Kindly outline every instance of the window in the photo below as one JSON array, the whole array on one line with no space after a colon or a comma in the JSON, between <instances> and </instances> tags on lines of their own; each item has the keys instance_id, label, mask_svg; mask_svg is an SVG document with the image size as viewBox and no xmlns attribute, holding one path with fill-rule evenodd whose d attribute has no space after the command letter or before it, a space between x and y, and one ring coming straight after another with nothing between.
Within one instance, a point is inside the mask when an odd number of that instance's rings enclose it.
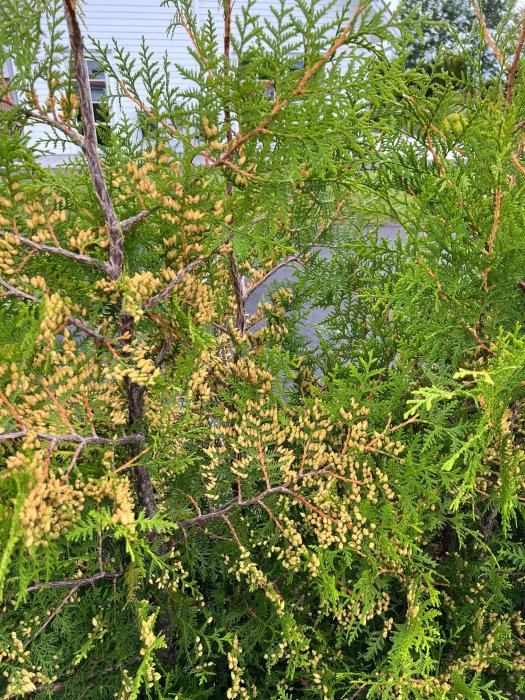
<instances>
[{"instance_id":1,"label":"window","mask_svg":"<svg viewBox=\"0 0 525 700\"><path fill-rule=\"evenodd\" d=\"M96 125L97 138L100 145L104 145L108 142L109 130L109 115L108 110L103 98L107 93L107 81L106 76L98 62L93 59L86 59L90 91L92 100L94 117ZM82 130L82 121L80 112L77 117L79 130Z\"/></svg>"},{"instance_id":2,"label":"window","mask_svg":"<svg viewBox=\"0 0 525 700\"><path fill-rule=\"evenodd\" d=\"M107 87L106 77L98 62L89 58L87 61L89 80L95 118L96 123L107 123L107 112L100 101L106 93Z\"/></svg>"}]
</instances>

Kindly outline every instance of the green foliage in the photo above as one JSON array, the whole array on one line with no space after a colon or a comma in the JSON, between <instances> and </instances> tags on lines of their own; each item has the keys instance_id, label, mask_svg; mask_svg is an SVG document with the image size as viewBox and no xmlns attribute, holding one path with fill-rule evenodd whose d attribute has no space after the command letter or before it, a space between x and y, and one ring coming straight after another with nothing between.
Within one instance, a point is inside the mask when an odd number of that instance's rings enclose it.
<instances>
[{"instance_id":1,"label":"green foliage","mask_svg":"<svg viewBox=\"0 0 525 700\"><path fill-rule=\"evenodd\" d=\"M473 4L468 0L404 0L399 9L400 20L414 19L422 21L422 25L415 25L412 31L412 39L407 55L407 66L411 68L430 64L442 55L453 54L453 58L457 61L460 53L471 51L476 53L473 63L467 59L464 63L472 68L478 60L483 72L492 74L499 73L498 62L489 48L479 44L479 26L476 21L477 17ZM494 33L499 29L503 19L508 17L516 5L515 0L491 0L484 3L477 3L482 9L487 28ZM445 64L443 69L448 70Z\"/></svg>"},{"instance_id":2,"label":"green foliage","mask_svg":"<svg viewBox=\"0 0 525 700\"><path fill-rule=\"evenodd\" d=\"M172 33L188 32L194 67L173 66L143 43L139 60L120 47L96 45L93 56L119 91L106 97L106 109L130 100L140 116L137 124L124 119L105 132L93 155L78 129L78 74L72 74L60 4L2 3L1 28L16 17L21 31L0 44L17 66L18 106L0 113L0 592L0 686L3 697L161 699L265 698L500 699L523 694L525 396L523 161L524 81L520 69L495 85L485 86L484 45L478 26L473 32L469 74L405 73L404 40L390 20L365 9L351 18L350 3L276 2L271 23L261 20L252 1L234 10L223 0L227 41L211 15L199 26L190 1L173 2ZM62 168L50 171L38 165L38 150L69 140L85 149ZM306 306L327 311L314 347L302 337ZM35 122L50 129L34 148L22 128ZM386 216L400 228L394 239L377 223ZM502 50L512 58L513 26L502 37ZM44 77L47 100L35 100L35 86ZM294 279L274 275L295 264ZM422 31L413 18L402 31Z\"/></svg>"}]
</instances>

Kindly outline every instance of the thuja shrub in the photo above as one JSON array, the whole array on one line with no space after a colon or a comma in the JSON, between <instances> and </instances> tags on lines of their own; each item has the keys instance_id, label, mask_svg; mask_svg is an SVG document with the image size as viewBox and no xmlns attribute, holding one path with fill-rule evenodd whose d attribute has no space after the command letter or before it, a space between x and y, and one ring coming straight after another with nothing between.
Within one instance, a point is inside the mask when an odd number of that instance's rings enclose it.
<instances>
[{"instance_id":1,"label":"thuja shrub","mask_svg":"<svg viewBox=\"0 0 525 700\"><path fill-rule=\"evenodd\" d=\"M522 692L522 502L523 342L521 328L522 91L518 67L525 29L511 27L498 47L480 20L479 41L487 41L501 61L501 82L487 90L481 74L459 92L443 78L429 91L430 75L406 74L402 56L390 61L383 48L402 38L389 18L344 6L336 17L324 3L281 3L270 26L259 21L252 5L237 10L225 0L222 36L211 20L199 27L189 2L173 3L174 21L188 32L195 68L185 73L143 48L140 67L120 46L98 46L94 57L119 90L103 106L110 114L114 100L130 100L141 115L142 132L125 120L105 128L94 121L78 8L69 0L42 8L3 1L0 26L18 25L0 44L17 69L1 95L11 109L0 111L0 260L2 361L0 368L0 584L1 590L0 659L3 697L123 698L501 698ZM40 166L27 132L34 122L50 128L50 142L76 144L79 155L54 172ZM295 323L306 300L335 308L317 351L305 347ZM406 240L390 247L369 229L381 210L404 225ZM272 274L287 264L305 268L296 284L271 285ZM337 254L327 263L315 251L329 246ZM36 95L42 78L49 89L45 102Z\"/></svg>"}]
</instances>

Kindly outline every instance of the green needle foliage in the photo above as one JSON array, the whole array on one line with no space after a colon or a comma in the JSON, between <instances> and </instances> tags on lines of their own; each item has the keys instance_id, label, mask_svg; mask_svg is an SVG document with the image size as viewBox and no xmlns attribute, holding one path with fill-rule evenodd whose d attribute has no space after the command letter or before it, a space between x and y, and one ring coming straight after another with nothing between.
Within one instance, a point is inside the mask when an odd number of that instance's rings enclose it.
<instances>
[{"instance_id":1,"label":"green needle foliage","mask_svg":"<svg viewBox=\"0 0 525 700\"><path fill-rule=\"evenodd\" d=\"M194 67L173 66L144 44L138 61L122 47L97 45L92 57L119 88L102 106L110 117L119 101L132 102L139 120L94 124L78 12L71 0L43 5L5 0L0 4L1 61L10 56L17 74L0 95L9 108L0 112L0 661L2 697L208 700L215 698L456 700L520 697L524 692L525 337L523 331L525 248L523 215L525 92L521 60L525 23L503 30L497 44L479 30L477 57L489 41L499 66L497 79L487 88L482 65L459 80L406 69L402 47L415 26L399 26L369 9L300 0L275 4L272 24L258 18L252 1L238 8L223 0L224 25L198 24L189 1L172 2L173 25L188 32ZM39 165L37 153L64 142L76 144L79 154L53 172ZM306 344L300 331L307 305L327 310L315 348ZM387 217L402 229L396 241L386 239L377 224ZM36 146L27 137L34 123L49 129ZM278 285L273 273L293 265L296 277Z\"/></svg>"}]
</instances>

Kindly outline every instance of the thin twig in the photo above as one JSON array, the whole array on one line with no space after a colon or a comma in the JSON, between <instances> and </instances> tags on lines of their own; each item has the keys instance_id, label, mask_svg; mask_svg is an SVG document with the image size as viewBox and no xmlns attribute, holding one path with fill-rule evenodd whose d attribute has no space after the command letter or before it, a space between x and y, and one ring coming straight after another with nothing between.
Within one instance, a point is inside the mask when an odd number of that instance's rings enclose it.
<instances>
[{"instance_id":1,"label":"thin twig","mask_svg":"<svg viewBox=\"0 0 525 700\"><path fill-rule=\"evenodd\" d=\"M246 300L261 286L279 270L291 264L295 263L299 265L303 265L302 256L298 254L292 255L285 258L269 270L263 276L248 287L245 291L245 298Z\"/></svg>"},{"instance_id":2,"label":"thin twig","mask_svg":"<svg viewBox=\"0 0 525 700\"><path fill-rule=\"evenodd\" d=\"M501 209L501 200L502 194L501 189L498 188L495 193L495 203L494 216L493 223L490 236L488 242L487 249L487 253L491 256L494 252L494 247L497 233L499 225Z\"/></svg>"},{"instance_id":3,"label":"thin twig","mask_svg":"<svg viewBox=\"0 0 525 700\"><path fill-rule=\"evenodd\" d=\"M333 478L333 474L324 468L310 472L306 472L296 477L294 482L288 481L282 484L268 488L254 496L240 501L236 496L214 510L177 523L177 524L183 531L193 527L201 527L218 518L222 518L235 508L244 508L249 506L260 505L261 501L276 495L288 495L303 503L305 506L315 510L323 517L331 519L331 517L319 510L308 501L304 497L292 490L292 486L306 479L312 479L324 477Z\"/></svg>"},{"instance_id":4,"label":"thin twig","mask_svg":"<svg viewBox=\"0 0 525 700\"><path fill-rule=\"evenodd\" d=\"M85 146L85 139L79 132L60 121L50 117L42 112L27 111L23 114L27 119L40 122L48 125L63 133L67 136L83 150Z\"/></svg>"},{"instance_id":5,"label":"thin twig","mask_svg":"<svg viewBox=\"0 0 525 700\"><path fill-rule=\"evenodd\" d=\"M236 257L232 250L228 252L228 260L231 280L236 301L236 314L235 325L241 334L245 334L246 318L246 296L245 283L239 269Z\"/></svg>"},{"instance_id":6,"label":"thin twig","mask_svg":"<svg viewBox=\"0 0 525 700\"><path fill-rule=\"evenodd\" d=\"M79 585L73 587L65 596L61 602L58 606L35 633L30 640L26 641L23 647L24 650L40 635L53 620L61 611L67 603L72 596L78 591Z\"/></svg>"},{"instance_id":7,"label":"thin twig","mask_svg":"<svg viewBox=\"0 0 525 700\"><path fill-rule=\"evenodd\" d=\"M506 67L506 63L504 57L491 36L488 30L486 22L482 12L480 8L476 2L473 2L472 4L477 17L483 31L484 38L496 57L499 62L501 66Z\"/></svg>"},{"instance_id":8,"label":"thin twig","mask_svg":"<svg viewBox=\"0 0 525 700\"><path fill-rule=\"evenodd\" d=\"M97 435L83 436L73 433L54 435L39 431L34 434L37 439L47 442L60 443L68 443L80 445L84 447L91 445L100 446L120 446L134 444L141 444L144 440L144 436L139 433L135 433L121 437L116 439L104 438ZM19 439L26 437L29 433L29 429L25 428L18 431L14 432L0 434L0 442Z\"/></svg>"},{"instance_id":9,"label":"thin twig","mask_svg":"<svg viewBox=\"0 0 525 700\"><path fill-rule=\"evenodd\" d=\"M501 209L501 199L502 193L500 188L498 188L495 193L494 202L494 214L493 223L487 245L486 253L491 256L494 254L494 250L496 238L499 226ZM489 293L488 280L488 276L490 268L486 267L481 274L484 292Z\"/></svg>"},{"instance_id":10,"label":"thin twig","mask_svg":"<svg viewBox=\"0 0 525 700\"><path fill-rule=\"evenodd\" d=\"M123 576L123 572L100 572L98 573L86 578L60 580L34 584L27 588L27 592L34 592L43 589L55 589L70 588L74 589L94 584L100 581L107 580L117 580Z\"/></svg>"},{"instance_id":11,"label":"thin twig","mask_svg":"<svg viewBox=\"0 0 525 700\"><path fill-rule=\"evenodd\" d=\"M226 244L222 243L207 256L199 258L186 265L166 287L154 296L144 303L144 308L150 308L167 298L175 287L194 269L211 258L215 254Z\"/></svg>"},{"instance_id":12,"label":"thin twig","mask_svg":"<svg viewBox=\"0 0 525 700\"><path fill-rule=\"evenodd\" d=\"M194 269L203 263L208 258L199 258L184 267L168 285L162 290L144 303L144 308L150 308L159 303L168 297L173 289Z\"/></svg>"},{"instance_id":13,"label":"thin twig","mask_svg":"<svg viewBox=\"0 0 525 700\"><path fill-rule=\"evenodd\" d=\"M516 48L511 65L509 69L507 81L506 96L506 100L508 104L512 104L514 86L519 62L525 41L525 14L521 24L521 28Z\"/></svg>"}]
</instances>

